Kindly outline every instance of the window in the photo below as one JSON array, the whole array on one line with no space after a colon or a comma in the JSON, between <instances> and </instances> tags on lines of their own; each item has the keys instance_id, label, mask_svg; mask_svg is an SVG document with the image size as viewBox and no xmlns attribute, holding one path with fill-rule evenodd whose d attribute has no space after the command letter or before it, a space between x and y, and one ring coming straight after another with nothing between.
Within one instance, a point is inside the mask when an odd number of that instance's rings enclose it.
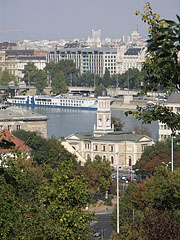
<instances>
[{"instance_id":1,"label":"window","mask_svg":"<svg viewBox=\"0 0 180 240\"><path fill-rule=\"evenodd\" d=\"M4 128L4 126L2 125L0 125L0 129L3 130Z\"/></svg>"},{"instance_id":2,"label":"window","mask_svg":"<svg viewBox=\"0 0 180 240\"><path fill-rule=\"evenodd\" d=\"M94 151L98 151L98 146L96 145L94 145Z\"/></svg>"},{"instance_id":3,"label":"window","mask_svg":"<svg viewBox=\"0 0 180 240\"><path fill-rule=\"evenodd\" d=\"M18 124L16 127L16 130L20 130L21 128L20 124L19 126Z\"/></svg>"},{"instance_id":4,"label":"window","mask_svg":"<svg viewBox=\"0 0 180 240\"><path fill-rule=\"evenodd\" d=\"M115 157L111 156L111 163L113 166L114 162L114 158Z\"/></svg>"},{"instance_id":5,"label":"window","mask_svg":"<svg viewBox=\"0 0 180 240\"><path fill-rule=\"evenodd\" d=\"M106 156L104 154L103 159L104 160L106 160Z\"/></svg>"},{"instance_id":6,"label":"window","mask_svg":"<svg viewBox=\"0 0 180 240\"><path fill-rule=\"evenodd\" d=\"M10 131L12 126L13 125L8 125L8 130Z\"/></svg>"},{"instance_id":7,"label":"window","mask_svg":"<svg viewBox=\"0 0 180 240\"><path fill-rule=\"evenodd\" d=\"M102 151L103 151L107 150L105 149L105 145L102 145Z\"/></svg>"},{"instance_id":8,"label":"window","mask_svg":"<svg viewBox=\"0 0 180 240\"><path fill-rule=\"evenodd\" d=\"M146 149L147 145L148 144L142 144L142 151L144 151Z\"/></svg>"},{"instance_id":9,"label":"window","mask_svg":"<svg viewBox=\"0 0 180 240\"><path fill-rule=\"evenodd\" d=\"M110 146L110 152L113 152L114 150L113 146Z\"/></svg>"}]
</instances>

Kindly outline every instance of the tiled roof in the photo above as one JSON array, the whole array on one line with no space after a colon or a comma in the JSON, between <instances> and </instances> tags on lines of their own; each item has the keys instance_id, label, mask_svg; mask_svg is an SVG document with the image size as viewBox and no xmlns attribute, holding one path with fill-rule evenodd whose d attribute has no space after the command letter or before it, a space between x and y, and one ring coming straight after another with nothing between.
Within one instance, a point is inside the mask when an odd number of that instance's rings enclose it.
<instances>
[{"instance_id":1,"label":"tiled roof","mask_svg":"<svg viewBox=\"0 0 180 240\"><path fill-rule=\"evenodd\" d=\"M17 148L19 150L23 152L30 152L32 149L23 143L25 142L17 138L11 133L6 129L0 131L0 139L1 143L3 141L8 144L8 142L13 143L14 146L11 147L6 149L7 148L0 148L0 152L3 153L10 152L15 149Z\"/></svg>"}]
</instances>

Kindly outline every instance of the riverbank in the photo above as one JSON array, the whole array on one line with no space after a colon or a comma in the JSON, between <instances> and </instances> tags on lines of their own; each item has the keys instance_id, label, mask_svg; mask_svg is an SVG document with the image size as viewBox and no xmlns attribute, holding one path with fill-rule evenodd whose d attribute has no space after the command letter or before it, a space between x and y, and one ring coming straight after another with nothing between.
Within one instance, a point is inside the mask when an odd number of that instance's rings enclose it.
<instances>
[{"instance_id":1,"label":"riverbank","mask_svg":"<svg viewBox=\"0 0 180 240\"><path fill-rule=\"evenodd\" d=\"M114 110L112 109L116 110L114 109L127 110L134 110L138 107L137 106L143 107L147 105L147 101L143 100L135 100L131 101L128 103L123 103L125 102L121 99L116 99L118 100L113 100L112 104L111 105L111 109Z\"/></svg>"}]
</instances>

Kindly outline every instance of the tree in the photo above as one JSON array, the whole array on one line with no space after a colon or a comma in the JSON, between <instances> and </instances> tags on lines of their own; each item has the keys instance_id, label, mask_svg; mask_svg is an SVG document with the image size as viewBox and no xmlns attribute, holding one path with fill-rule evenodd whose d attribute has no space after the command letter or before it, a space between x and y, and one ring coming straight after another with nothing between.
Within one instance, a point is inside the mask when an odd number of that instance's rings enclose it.
<instances>
[{"instance_id":1,"label":"tree","mask_svg":"<svg viewBox=\"0 0 180 240\"><path fill-rule=\"evenodd\" d=\"M78 78L77 82L77 86L81 86L92 87L95 85L95 77L93 73L88 72L83 74Z\"/></svg>"},{"instance_id":2,"label":"tree","mask_svg":"<svg viewBox=\"0 0 180 240\"><path fill-rule=\"evenodd\" d=\"M133 131L137 134L148 135L146 136L152 137L152 135L150 131L147 126L141 125L139 126L135 125L133 129Z\"/></svg>"},{"instance_id":3,"label":"tree","mask_svg":"<svg viewBox=\"0 0 180 240\"><path fill-rule=\"evenodd\" d=\"M25 154L15 150L11 156L7 155L5 160L1 158L0 171L0 189L1 193L0 198L0 233L1 239L56 239L60 240L77 239L89 239L89 225L93 218L89 212L85 211L85 207L90 200L91 196L87 187L87 181L81 173L78 177L73 171L74 166L73 161L68 157L56 163L56 167L52 168L48 163L40 166ZM52 156L51 154L47 157L47 163L54 159L48 159L48 158Z\"/></svg>"},{"instance_id":4,"label":"tree","mask_svg":"<svg viewBox=\"0 0 180 240\"><path fill-rule=\"evenodd\" d=\"M153 146L149 146L146 148L141 156L141 157L137 162L135 166L135 168L139 170L139 173L144 173L150 175L154 174L155 171L158 166L162 166L163 164L167 164L168 169L170 169L171 163L171 141L169 138L168 140L161 142L156 142ZM179 159L180 157L180 153L178 145L177 146L174 150L174 166L175 170L176 168L180 167ZM178 142L179 136L178 139L175 139L175 143Z\"/></svg>"},{"instance_id":5,"label":"tree","mask_svg":"<svg viewBox=\"0 0 180 240\"><path fill-rule=\"evenodd\" d=\"M35 63L29 62L25 65L23 72L22 70L22 72L24 75L23 79L26 84L29 85L34 85L35 80L35 76L38 69L37 68L34 64Z\"/></svg>"},{"instance_id":6,"label":"tree","mask_svg":"<svg viewBox=\"0 0 180 240\"><path fill-rule=\"evenodd\" d=\"M44 165L49 164L52 168L56 168L58 166L59 162L63 162L67 159L72 161L75 167L78 164L74 155L73 155L66 150L59 141L54 138L48 139L46 139L42 137L37 135L37 133L28 131L20 130L18 131L13 131L13 134L17 137L24 141L28 146L32 148L32 154L33 158L39 166L40 165Z\"/></svg>"},{"instance_id":7,"label":"tree","mask_svg":"<svg viewBox=\"0 0 180 240\"><path fill-rule=\"evenodd\" d=\"M145 181L138 184L135 182L131 182L126 190L122 194L120 197L120 225L121 233L118 237L116 234L113 239L157 239L179 239L179 231L178 229L180 225L179 213L180 207L179 201L180 195L180 182L179 177L180 173L180 169L176 169L173 174L164 167L159 167L155 172L154 176ZM116 220L115 211L113 220L114 224Z\"/></svg>"},{"instance_id":8,"label":"tree","mask_svg":"<svg viewBox=\"0 0 180 240\"><path fill-rule=\"evenodd\" d=\"M56 94L58 94L67 93L68 89L66 84L66 80L63 72L61 71L57 73L56 73L54 77L52 79L52 92Z\"/></svg>"},{"instance_id":9,"label":"tree","mask_svg":"<svg viewBox=\"0 0 180 240\"><path fill-rule=\"evenodd\" d=\"M7 70L6 70L2 72L1 71L0 80L0 85L7 86L8 86L10 82L12 82L16 83L17 82L16 77Z\"/></svg>"},{"instance_id":10,"label":"tree","mask_svg":"<svg viewBox=\"0 0 180 240\"><path fill-rule=\"evenodd\" d=\"M98 180L99 186L99 190L100 192L105 194L106 191L109 191L111 184L111 180L112 170L110 166L110 162L107 160L102 160L101 157L97 156L96 157L92 162L90 159L86 161L85 166L85 167L89 167L92 168L97 171L99 175Z\"/></svg>"},{"instance_id":11,"label":"tree","mask_svg":"<svg viewBox=\"0 0 180 240\"><path fill-rule=\"evenodd\" d=\"M34 77L34 85L39 92L42 93L45 88L47 85L47 77L46 73L42 70L37 70Z\"/></svg>"},{"instance_id":12,"label":"tree","mask_svg":"<svg viewBox=\"0 0 180 240\"><path fill-rule=\"evenodd\" d=\"M45 71L49 73L51 77L51 79L55 78L60 72L63 72L65 79L65 81L68 86L72 86L74 81L75 80L77 79L79 72L79 71L76 67L75 63L71 60L62 60L57 63L51 62L46 64Z\"/></svg>"},{"instance_id":13,"label":"tree","mask_svg":"<svg viewBox=\"0 0 180 240\"><path fill-rule=\"evenodd\" d=\"M106 67L105 72L105 73L102 80L102 84L106 87L108 87L112 85L112 83L110 73L108 69Z\"/></svg>"},{"instance_id":14,"label":"tree","mask_svg":"<svg viewBox=\"0 0 180 240\"><path fill-rule=\"evenodd\" d=\"M104 89L106 88L102 85L98 85L95 89L95 91L94 92L96 97L100 96L102 92L103 88Z\"/></svg>"},{"instance_id":15,"label":"tree","mask_svg":"<svg viewBox=\"0 0 180 240\"><path fill-rule=\"evenodd\" d=\"M72 162L60 163L59 168L53 169L47 165L42 168L40 165L39 167L30 159L26 159L20 155L15 158L8 157L5 162L1 161L0 176L0 188L1 192L0 199L0 233L1 239L56 239L60 240L69 239L89 239L88 234L88 229L92 216L86 211L84 209L91 196L87 188L87 183L83 176L74 177L72 171Z\"/></svg>"},{"instance_id":16,"label":"tree","mask_svg":"<svg viewBox=\"0 0 180 240\"><path fill-rule=\"evenodd\" d=\"M139 89L141 88L141 84L143 81L144 72L142 70L141 73L138 69L134 68L133 69L129 68L126 72L120 75L119 76L119 81L118 79L119 85L120 87L124 88L135 89L133 88Z\"/></svg>"},{"instance_id":17,"label":"tree","mask_svg":"<svg viewBox=\"0 0 180 240\"><path fill-rule=\"evenodd\" d=\"M120 119L115 117L113 117L112 116L111 121L114 126L114 130L117 131L121 131L124 125L124 123L122 123Z\"/></svg>"},{"instance_id":18,"label":"tree","mask_svg":"<svg viewBox=\"0 0 180 240\"><path fill-rule=\"evenodd\" d=\"M144 62L143 69L146 74L144 80L145 85L142 90L141 94L145 94L149 91L158 91L159 87L162 87L163 92L171 94L173 92L180 90L179 86L180 76L180 64L178 56L180 48L180 38L179 25L180 19L178 15L177 17L178 23L169 20L161 19L159 15L153 12L149 2L144 3L144 13L141 14L143 21L148 23L149 27L148 32L148 46L145 63ZM146 107L148 108L137 107L137 112L128 111L125 115L132 114L138 119L142 119L144 123L150 123L153 121L159 120L163 123L167 125L171 130L173 135L175 134L176 130L180 130L180 114L173 112L165 106L157 104ZM139 13L138 11L134 12L138 15Z\"/></svg>"}]
</instances>

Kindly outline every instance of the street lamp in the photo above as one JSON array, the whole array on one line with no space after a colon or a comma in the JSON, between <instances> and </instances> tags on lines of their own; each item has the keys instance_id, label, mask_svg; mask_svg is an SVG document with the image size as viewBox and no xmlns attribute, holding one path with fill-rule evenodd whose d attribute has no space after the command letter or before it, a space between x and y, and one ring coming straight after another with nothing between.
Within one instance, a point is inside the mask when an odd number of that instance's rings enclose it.
<instances>
[{"instance_id":1,"label":"street lamp","mask_svg":"<svg viewBox=\"0 0 180 240\"><path fill-rule=\"evenodd\" d=\"M168 165L172 163L170 162L167 163L163 162L161 163L163 164L167 167L165 168L168 168Z\"/></svg>"},{"instance_id":2,"label":"street lamp","mask_svg":"<svg viewBox=\"0 0 180 240\"><path fill-rule=\"evenodd\" d=\"M117 171L117 232L119 235L119 165L118 156L118 152L116 152L116 157Z\"/></svg>"}]
</instances>

